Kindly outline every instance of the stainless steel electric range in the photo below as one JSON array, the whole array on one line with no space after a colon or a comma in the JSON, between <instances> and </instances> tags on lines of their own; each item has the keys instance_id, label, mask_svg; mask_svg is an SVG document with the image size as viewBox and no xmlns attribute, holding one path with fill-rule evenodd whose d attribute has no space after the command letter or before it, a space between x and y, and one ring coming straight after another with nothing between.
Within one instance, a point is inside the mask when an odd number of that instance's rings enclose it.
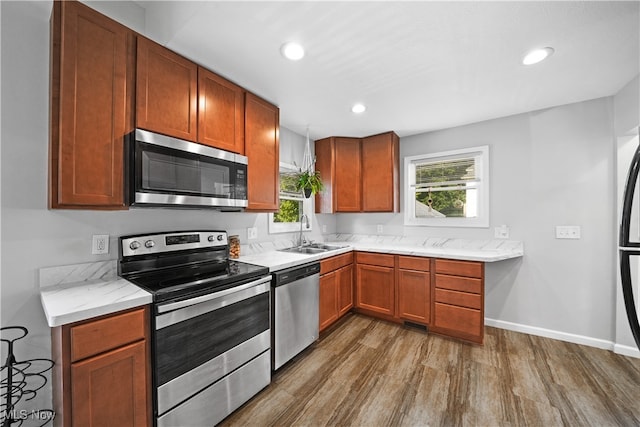
<instances>
[{"instance_id":1,"label":"stainless steel electric range","mask_svg":"<svg viewBox=\"0 0 640 427\"><path fill-rule=\"evenodd\" d=\"M154 403L154 418L157 426L192 426L215 425L270 383L271 372L270 355L270 276L268 268L230 260L227 232L223 231L198 230L122 236L119 241L119 275L153 294L152 339L152 356Z\"/></svg>"}]
</instances>

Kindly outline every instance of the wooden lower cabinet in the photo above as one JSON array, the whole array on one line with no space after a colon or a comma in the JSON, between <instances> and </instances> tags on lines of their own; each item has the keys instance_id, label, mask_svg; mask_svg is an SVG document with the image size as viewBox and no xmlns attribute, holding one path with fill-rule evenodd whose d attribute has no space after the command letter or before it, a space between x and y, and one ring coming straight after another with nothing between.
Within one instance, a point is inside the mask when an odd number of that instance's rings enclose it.
<instances>
[{"instance_id":1,"label":"wooden lower cabinet","mask_svg":"<svg viewBox=\"0 0 640 427\"><path fill-rule=\"evenodd\" d=\"M478 262L436 259L433 277L435 282L433 287L434 293L433 315L431 329L435 332L481 344L484 336L484 263Z\"/></svg>"},{"instance_id":2,"label":"wooden lower cabinet","mask_svg":"<svg viewBox=\"0 0 640 427\"><path fill-rule=\"evenodd\" d=\"M430 324L431 303L430 290L431 292L430 275L430 259L426 258L398 256L398 317L401 319L426 325Z\"/></svg>"},{"instance_id":3,"label":"wooden lower cabinet","mask_svg":"<svg viewBox=\"0 0 640 427\"><path fill-rule=\"evenodd\" d=\"M356 307L367 312L377 313L392 318L395 314L395 272L394 267L395 263L393 255L358 252L356 256Z\"/></svg>"},{"instance_id":4,"label":"wooden lower cabinet","mask_svg":"<svg viewBox=\"0 0 640 427\"><path fill-rule=\"evenodd\" d=\"M322 331L327 328L348 312L353 308L353 253L342 254L321 261L319 317L319 329Z\"/></svg>"},{"instance_id":5,"label":"wooden lower cabinet","mask_svg":"<svg viewBox=\"0 0 640 427\"><path fill-rule=\"evenodd\" d=\"M152 425L151 404L149 333L149 308L143 307L73 324L52 328L52 355L54 360L53 383L54 405L56 414L54 426L148 426Z\"/></svg>"}]
</instances>

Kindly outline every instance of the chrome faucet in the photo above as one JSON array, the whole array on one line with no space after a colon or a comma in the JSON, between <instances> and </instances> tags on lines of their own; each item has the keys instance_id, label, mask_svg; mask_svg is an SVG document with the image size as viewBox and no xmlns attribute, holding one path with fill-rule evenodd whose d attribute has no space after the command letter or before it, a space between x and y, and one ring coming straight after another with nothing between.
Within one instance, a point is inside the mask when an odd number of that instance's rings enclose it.
<instances>
[{"instance_id":1,"label":"chrome faucet","mask_svg":"<svg viewBox=\"0 0 640 427\"><path fill-rule=\"evenodd\" d=\"M304 238L303 233L303 224L308 230L309 226L309 220L306 214L302 214L300 218L300 225L301 223L300 230L299 243L299 247L302 247L306 241Z\"/></svg>"}]
</instances>

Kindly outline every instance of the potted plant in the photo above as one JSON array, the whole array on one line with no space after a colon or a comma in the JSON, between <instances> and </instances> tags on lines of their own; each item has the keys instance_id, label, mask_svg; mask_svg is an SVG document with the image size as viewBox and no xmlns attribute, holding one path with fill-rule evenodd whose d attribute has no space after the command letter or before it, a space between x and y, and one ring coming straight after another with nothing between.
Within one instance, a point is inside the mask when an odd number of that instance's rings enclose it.
<instances>
[{"instance_id":1,"label":"potted plant","mask_svg":"<svg viewBox=\"0 0 640 427\"><path fill-rule=\"evenodd\" d=\"M296 185L296 191L303 191L305 197L308 198L313 194L316 194L323 190L324 186L321 179L319 171L304 171L297 174Z\"/></svg>"}]
</instances>

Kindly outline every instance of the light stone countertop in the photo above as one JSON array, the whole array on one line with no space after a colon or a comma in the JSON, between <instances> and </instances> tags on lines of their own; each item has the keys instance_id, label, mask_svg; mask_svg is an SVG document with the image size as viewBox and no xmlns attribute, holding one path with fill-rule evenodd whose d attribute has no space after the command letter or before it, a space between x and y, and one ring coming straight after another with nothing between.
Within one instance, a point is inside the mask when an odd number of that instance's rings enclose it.
<instances>
[{"instance_id":1,"label":"light stone countertop","mask_svg":"<svg viewBox=\"0 0 640 427\"><path fill-rule=\"evenodd\" d=\"M42 306L49 326L54 327L117 312L123 310L152 303L152 295L148 292L129 282L117 276L115 266L116 260L103 262L89 263L40 269L40 293Z\"/></svg>"},{"instance_id":2,"label":"light stone countertop","mask_svg":"<svg viewBox=\"0 0 640 427\"><path fill-rule=\"evenodd\" d=\"M301 254L270 250L259 252L239 257L239 261L268 267L272 272L333 256L352 251L360 251L390 254L428 257L487 262L495 262L524 256L523 242L502 240L479 241L456 239L440 239L436 241L429 241L422 244L412 244L374 239L360 238L354 241L340 240L325 243L333 245L346 246L337 250L333 250L318 254Z\"/></svg>"}]
</instances>

